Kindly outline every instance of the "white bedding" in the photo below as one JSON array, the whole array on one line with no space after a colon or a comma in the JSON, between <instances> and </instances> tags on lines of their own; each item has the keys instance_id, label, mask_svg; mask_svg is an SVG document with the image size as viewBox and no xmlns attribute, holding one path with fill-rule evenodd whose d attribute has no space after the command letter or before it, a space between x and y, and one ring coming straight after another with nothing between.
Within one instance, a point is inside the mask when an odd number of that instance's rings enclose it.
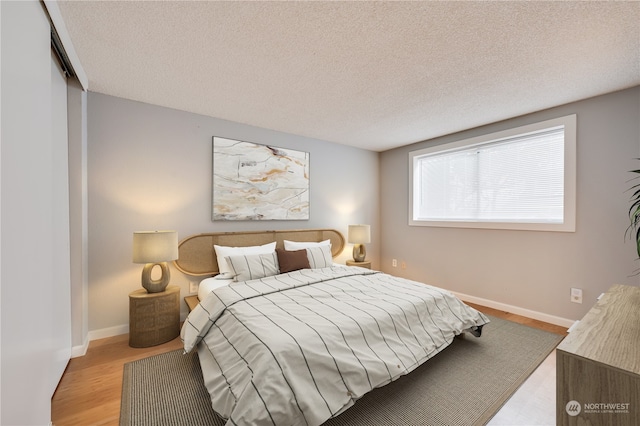
<instances>
[{"instance_id":1,"label":"white bedding","mask_svg":"<svg viewBox=\"0 0 640 426\"><path fill-rule=\"evenodd\" d=\"M449 292L438 288L362 268L333 267L320 269L307 269L250 281L236 283L216 289L203 299L185 321L181 334L187 352L197 347L206 387L210 391L213 409L231 425L285 424L290 425L318 425L345 410L368 391L384 385L413 370L448 346L455 336L465 331L480 328L489 321L483 314L465 305Z\"/></svg>"},{"instance_id":2,"label":"white bedding","mask_svg":"<svg viewBox=\"0 0 640 426\"><path fill-rule=\"evenodd\" d=\"M208 278L204 279L199 283L197 296L200 301L204 300L209 293L215 289L223 287L230 284L234 282L233 278L231 277L230 273L224 273ZM333 266L336 267L347 267L346 265L334 263Z\"/></svg>"},{"instance_id":3,"label":"white bedding","mask_svg":"<svg viewBox=\"0 0 640 426\"><path fill-rule=\"evenodd\" d=\"M214 277L203 279L200 283L198 287L198 298L200 301L204 300L209 293L214 290L228 285L233 282L233 278L226 278L222 274Z\"/></svg>"}]
</instances>

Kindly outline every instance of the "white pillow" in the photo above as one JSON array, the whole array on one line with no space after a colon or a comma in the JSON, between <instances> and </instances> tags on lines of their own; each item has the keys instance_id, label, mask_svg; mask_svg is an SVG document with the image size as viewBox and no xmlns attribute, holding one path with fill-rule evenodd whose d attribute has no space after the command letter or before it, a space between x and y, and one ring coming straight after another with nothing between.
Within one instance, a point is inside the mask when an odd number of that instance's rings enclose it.
<instances>
[{"instance_id":1,"label":"white pillow","mask_svg":"<svg viewBox=\"0 0 640 426\"><path fill-rule=\"evenodd\" d=\"M279 267L276 253L231 256L226 257L227 262L234 275L234 281L244 281L262 278L279 274Z\"/></svg>"},{"instance_id":2,"label":"white pillow","mask_svg":"<svg viewBox=\"0 0 640 426\"><path fill-rule=\"evenodd\" d=\"M333 261L330 246L326 245L319 246L306 248L308 260L311 269L315 269L320 268L329 267L333 265Z\"/></svg>"},{"instance_id":3,"label":"white pillow","mask_svg":"<svg viewBox=\"0 0 640 426\"><path fill-rule=\"evenodd\" d=\"M299 242L284 240L284 244L285 250L289 251L293 251L313 247L327 246L331 247L330 239L319 242Z\"/></svg>"},{"instance_id":4,"label":"white pillow","mask_svg":"<svg viewBox=\"0 0 640 426\"><path fill-rule=\"evenodd\" d=\"M275 253L276 241L259 246L239 247L231 247L214 245L214 249L216 254L220 274L232 272L228 265L225 258L229 256L256 254L264 254Z\"/></svg>"}]
</instances>

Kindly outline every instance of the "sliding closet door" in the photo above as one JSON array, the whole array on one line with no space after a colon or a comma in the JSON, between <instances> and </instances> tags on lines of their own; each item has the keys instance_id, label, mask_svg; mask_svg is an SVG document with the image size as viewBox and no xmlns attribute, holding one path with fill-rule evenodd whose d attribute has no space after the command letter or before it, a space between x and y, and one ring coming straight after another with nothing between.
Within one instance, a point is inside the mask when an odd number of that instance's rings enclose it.
<instances>
[{"instance_id":1,"label":"sliding closet door","mask_svg":"<svg viewBox=\"0 0 640 426\"><path fill-rule=\"evenodd\" d=\"M53 355L51 375L49 386L52 396L60 380L70 358L72 344L71 335L70 254L69 194L68 132L67 115L67 79L63 73L56 56L52 54L51 59L51 69L52 165L52 178L50 182L52 198L52 208L53 234L51 251L53 259L53 272L52 283L54 287L52 305L53 310L52 331Z\"/></svg>"},{"instance_id":2,"label":"sliding closet door","mask_svg":"<svg viewBox=\"0 0 640 426\"><path fill-rule=\"evenodd\" d=\"M52 182L60 169L58 165L54 166L52 113L51 30L50 23L41 2L29 1L0 1L1 84L2 90L0 116L1 124L0 189L0 281L1 287L0 310L1 323L0 342L1 364L0 425L48 425L51 418L51 397L54 379L54 362L53 335L59 348L59 327L70 329L58 318L57 295L60 273L54 263L59 261L59 255L54 260L52 253L56 250L57 222L62 222L52 206L58 205L59 181Z\"/></svg>"}]
</instances>

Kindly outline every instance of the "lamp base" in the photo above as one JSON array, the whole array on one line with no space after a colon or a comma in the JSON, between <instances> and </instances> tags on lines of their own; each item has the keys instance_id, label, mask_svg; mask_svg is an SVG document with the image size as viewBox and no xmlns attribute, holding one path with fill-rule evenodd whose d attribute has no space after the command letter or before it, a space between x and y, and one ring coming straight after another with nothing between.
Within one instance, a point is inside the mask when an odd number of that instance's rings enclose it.
<instances>
[{"instance_id":1,"label":"lamp base","mask_svg":"<svg viewBox=\"0 0 640 426\"><path fill-rule=\"evenodd\" d=\"M158 263L148 263L144 266L141 279L142 285L147 291L149 293L157 293L165 291L170 279L170 271L167 262L162 262ZM161 269L161 277L154 281L151 277L151 272L155 266L159 266Z\"/></svg>"},{"instance_id":2,"label":"lamp base","mask_svg":"<svg viewBox=\"0 0 640 426\"><path fill-rule=\"evenodd\" d=\"M363 262L365 261L366 253L365 245L363 244L355 244L353 248L353 257L354 261L359 262Z\"/></svg>"}]
</instances>

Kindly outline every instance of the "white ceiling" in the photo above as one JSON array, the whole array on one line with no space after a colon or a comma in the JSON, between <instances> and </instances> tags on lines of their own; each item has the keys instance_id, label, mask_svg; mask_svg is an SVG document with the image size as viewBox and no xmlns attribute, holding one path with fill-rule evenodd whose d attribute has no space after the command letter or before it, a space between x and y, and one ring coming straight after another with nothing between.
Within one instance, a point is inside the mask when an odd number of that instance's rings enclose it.
<instances>
[{"instance_id":1,"label":"white ceiling","mask_svg":"<svg viewBox=\"0 0 640 426\"><path fill-rule=\"evenodd\" d=\"M367 2L304 2L78 1L58 1L60 9L92 91L313 138L381 151L640 84L640 2Z\"/></svg>"}]
</instances>

